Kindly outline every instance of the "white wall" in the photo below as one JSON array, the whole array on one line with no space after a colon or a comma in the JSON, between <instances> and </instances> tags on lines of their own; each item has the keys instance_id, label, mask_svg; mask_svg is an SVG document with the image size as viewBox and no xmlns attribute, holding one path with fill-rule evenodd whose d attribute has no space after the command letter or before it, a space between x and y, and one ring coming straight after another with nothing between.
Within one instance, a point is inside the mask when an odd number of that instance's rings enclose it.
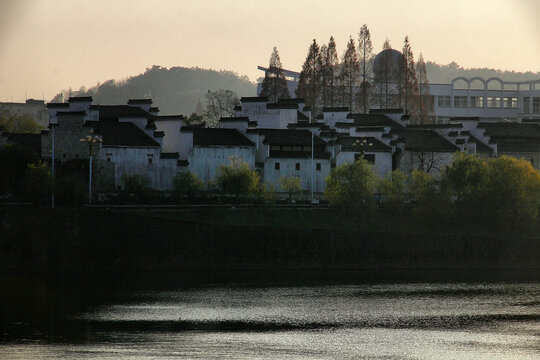
<instances>
[{"instance_id":1,"label":"white wall","mask_svg":"<svg viewBox=\"0 0 540 360\"><path fill-rule=\"evenodd\" d=\"M182 120L176 119L171 119L169 120L163 120L155 121L158 131L162 131L166 134L163 139L163 152L180 152L180 129L182 125Z\"/></svg>"},{"instance_id":2,"label":"white wall","mask_svg":"<svg viewBox=\"0 0 540 360\"><path fill-rule=\"evenodd\" d=\"M122 184L122 175L126 175L128 176L138 174L146 178L150 187L155 188L160 188L158 173L159 173L159 157L160 152L159 148L143 148L121 147L103 147L97 157L106 161L109 157L116 165L115 182L116 188ZM149 155L151 155L152 162L149 161Z\"/></svg>"},{"instance_id":3,"label":"white wall","mask_svg":"<svg viewBox=\"0 0 540 360\"><path fill-rule=\"evenodd\" d=\"M194 146L188 155L189 166L188 167L188 171L196 174L206 187L210 181L214 181L217 175L219 167L222 165L228 165L230 162L230 158L236 156L240 158L248 164L253 170L255 167L255 151L254 147L210 147Z\"/></svg>"},{"instance_id":4,"label":"white wall","mask_svg":"<svg viewBox=\"0 0 540 360\"><path fill-rule=\"evenodd\" d=\"M300 178L301 185L303 190L311 190L312 176L312 159L278 158L269 158L265 160L264 169L264 181L273 184L281 191L280 186L280 177L286 177L295 176ZM314 192L323 192L326 187L326 183L325 179L329 176L331 166L329 159L315 159L313 162L314 169L313 170L315 185ZM317 162L321 164L321 170L319 171L315 170ZM275 166L276 162L280 163L280 169L276 171ZM296 163L300 163L300 171L296 170Z\"/></svg>"}]
</instances>

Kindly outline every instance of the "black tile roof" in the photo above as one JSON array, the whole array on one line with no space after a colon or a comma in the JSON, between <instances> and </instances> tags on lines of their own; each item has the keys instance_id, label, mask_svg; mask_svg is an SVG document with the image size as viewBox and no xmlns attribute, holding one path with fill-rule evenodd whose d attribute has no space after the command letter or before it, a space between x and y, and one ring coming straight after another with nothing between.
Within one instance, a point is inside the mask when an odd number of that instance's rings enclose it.
<instances>
[{"instance_id":1,"label":"black tile roof","mask_svg":"<svg viewBox=\"0 0 540 360\"><path fill-rule=\"evenodd\" d=\"M79 96L75 97L69 97L69 102L92 102L93 100L92 96Z\"/></svg>"},{"instance_id":2,"label":"black tile roof","mask_svg":"<svg viewBox=\"0 0 540 360\"><path fill-rule=\"evenodd\" d=\"M47 103L47 108L69 108L69 103Z\"/></svg>"},{"instance_id":3,"label":"black tile roof","mask_svg":"<svg viewBox=\"0 0 540 360\"><path fill-rule=\"evenodd\" d=\"M95 105L91 106L92 110L99 110L99 120L116 120L121 117L145 117L149 119L154 117L153 115L147 112L139 107L135 106L123 105ZM156 118L162 118L160 115Z\"/></svg>"},{"instance_id":4,"label":"black tile roof","mask_svg":"<svg viewBox=\"0 0 540 360\"><path fill-rule=\"evenodd\" d=\"M128 102L128 104L151 104L153 103L152 99L129 99Z\"/></svg>"},{"instance_id":5,"label":"black tile roof","mask_svg":"<svg viewBox=\"0 0 540 360\"><path fill-rule=\"evenodd\" d=\"M264 136L264 143L271 145L311 145L312 141L312 133L308 130L279 129L253 129L258 133ZM326 142L319 137L315 135L313 139L315 146L325 146Z\"/></svg>"},{"instance_id":6,"label":"black tile roof","mask_svg":"<svg viewBox=\"0 0 540 360\"><path fill-rule=\"evenodd\" d=\"M336 143L341 145L341 149L344 151L361 151L361 145L352 146L356 143L361 144L365 139L364 152L391 152L392 148L374 137L352 137L348 136L346 137L337 137ZM372 146L368 146L371 142Z\"/></svg>"},{"instance_id":7,"label":"black tile roof","mask_svg":"<svg viewBox=\"0 0 540 360\"><path fill-rule=\"evenodd\" d=\"M103 140L103 146L113 146L132 147L159 147L159 143L149 136L142 130L132 123L128 122L106 121L100 121L94 126L95 132L101 136Z\"/></svg>"},{"instance_id":8,"label":"black tile roof","mask_svg":"<svg viewBox=\"0 0 540 360\"><path fill-rule=\"evenodd\" d=\"M200 146L254 146L255 144L235 129L213 128L201 128L193 127L188 130L193 132L193 144Z\"/></svg>"},{"instance_id":9,"label":"black tile roof","mask_svg":"<svg viewBox=\"0 0 540 360\"><path fill-rule=\"evenodd\" d=\"M241 102L268 102L268 97L242 97L241 100Z\"/></svg>"},{"instance_id":10,"label":"black tile roof","mask_svg":"<svg viewBox=\"0 0 540 360\"><path fill-rule=\"evenodd\" d=\"M382 114L374 113L376 114L348 114L347 117L349 119L354 119L355 126L388 126L394 129L404 128L403 126L386 115Z\"/></svg>"},{"instance_id":11,"label":"black tile roof","mask_svg":"<svg viewBox=\"0 0 540 360\"><path fill-rule=\"evenodd\" d=\"M306 159L310 159L312 153L309 151L300 151L296 152L290 151L270 151L269 158L287 158ZM324 151L316 149L313 154L313 159L330 159L330 154Z\"/></svg>"},{"instance_id":12,"label":"black tile roof","mask_svg":"<svg viewBox=\"0 0 540 360\"><path fill-rule=\"evenodd\" d=\"M369 112L371 114L377 114L394 113L403 113L403 109L399 108L397 109L370 109Z\"/></svg>"},{"instance_id":13,"label":"black tile roof","mask_svg":"<svg viewBox=\"0 0 540 360\"><path fill-rule=\"evenodd\" d=\"M185 117L182 115L163 115L161 116L152 116L152 118L154 121L158 121L175 120L185 120Z\"/></svg>"},{"instance_id":14,"label":"black tile roof","mask_svg":"<svg viewBox=\"0 0 540 360\"><path fill-rule=\"evenodd\" d=\"M59 111L55 114L58 116L85 116L86 114L86 112L84 111Z\"/></svg>"},{"instance_id":15,"label":"black tile roof","mask_svg":"<svg viewBox=\"0 0 540 360\"><path fill-rule=\"evenodd\" d=\"M490 156L493 152L493 149L489 146L481 141L477 138L470 134L469 136L469 140L467 140L471 143L475 143L476 145L476 152L479 153L490 154Z\"/></svg>"},{"instance_id":16,"label":"black tile roof","mask_svg":"<svg viewBox=\"0 0 540 360\"><path fill-rule=\"evenodd\" d=\"M349 108L347 107L325 107L324 109L323 107L323 112L349 112Z\"/></svg>"},{"instance_id":17,"label":"black tile roof","mask_svg":"<svg viewBox=\"0 0 540 360\"><path fill-rule=\"evenodd\" d=\"M304 120L305 121L309 121L309 117L302 113L303 112L297 111L297 120L300 121Z\"/></svg>"},{"instance_id":18,"label":"black tile roof","mask_svg":"<svg viewBox=\"0 0 540 360\"><path fill-rule=\"evenodd\" d=\"M489 136L493 140L496 138L517 138L540 139L540 125L533 123L514 123L508 122L488 123L484 123L480 122L476 127L485 129L485 134Z\"/></svg>"},{"instance_id":19,"label":"black tile roof","mask_svg":"<svg viewBox=\"0 0 540 360\"><path fill-rule=\"evenodd\" d=\"M394 131L399 135L401 141L405 142L405 150L409 151L420 152L454 152L460 149L452 143L432 130L399 129Z\"/></svg>"},{"instance_id":20,"label":"black tile roof","mask_svg":"<svg viewBox=\"0 0 540 360\"><path fill-rule=\"evenodd\" d=\"M280 103L267 103L266 108L269 109L298 109L298 104L294 103L287 103L284 102Z\"/></svg>"},{"instance_id":21,"label":"black tile roof","mask_svg":"<svg viewBox=\"0 0 540 360\"><path fill-rule=\"evenodd\" d=\"M410 124L406 126L409 129L445 129L460 128L464 127L462 123L450 123L446 124Z\"/></svg>"},{"instance_id":22,"label":"black tile roof","mask_svg":"<svg viewBox=\"0 0 540 360\"><path fill-rule=\"evenodd\" d=\"M221 117L219 121L222 122L240 122L238 121L247 122L249 123L249 117Z\"/></svg>"},{"instance_id":23,"label":"black tile roof","mask_svg":"<svg viewBox=\"0 0 540 360\"><path fill-rule=\"evenodd\" d=\"M301 98L294 98L290 99L278 99L278 103L297 103L295 104L305 103L305 99Z\"/></svg>"},{"instance_id":24,"label":"black tile roof","mask_svg":"<svg viewBox=\"0 0 540 360\"><path fill-rule=\"evenodd\" d=\"M481 118L477 116L475 117L450 117L449 121L479 121L480 119Z\"/></svg>"}]
</instances>

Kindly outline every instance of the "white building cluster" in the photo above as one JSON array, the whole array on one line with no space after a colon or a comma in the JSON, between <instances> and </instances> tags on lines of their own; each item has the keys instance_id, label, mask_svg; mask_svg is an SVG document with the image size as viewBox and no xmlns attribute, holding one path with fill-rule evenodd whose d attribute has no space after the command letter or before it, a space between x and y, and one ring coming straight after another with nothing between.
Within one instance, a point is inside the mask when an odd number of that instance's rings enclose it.
<instances>
[{"instance_id":1,"label":"white building cluster","mask_svg":"<svg viewBox=\"0 0 540 360\"><path fill-rule=\"evenodd\" d=\"M137 174L143 176L153 189L171 189L173 176L180 171L189 171L196 174L208 187L215 181L220 166L229 164L231 157L238 157L258 172L263 182L274 184L279 189L281 177L299 177L303 189L323 193L331 169L346 162L351 162L362 156L372 164L375 172L383 177L395 169L408 173L416 168L435 173L451 161L455 152L462 151L488 157L504 154L529 160L537 169L540 163L540 120L528 118L516 121L468 116L450 116L445 124L409 125L409 118L399 109L374 109L368 114L352 114L345 107L327 108L315 120L302 99L284 99L272 104L264 97L244 97L236 108L236 117L221 118L219 128L205 128L201 126L184 126L184 116L160 116L150 99L130 100L127 105L94 105L91 97L71 97L68 103L51 103L47 104L50 126L41 136L41 151L43 159L52 157L52 139L54 131L54 157L58 161L89 158L88 146L79 140L90 134L101 137L103 141L98 152L94 155L108 174L101 175L110 179L108 189L117 189L122 186L122 176Z\"/></svg>"}]
</instances>

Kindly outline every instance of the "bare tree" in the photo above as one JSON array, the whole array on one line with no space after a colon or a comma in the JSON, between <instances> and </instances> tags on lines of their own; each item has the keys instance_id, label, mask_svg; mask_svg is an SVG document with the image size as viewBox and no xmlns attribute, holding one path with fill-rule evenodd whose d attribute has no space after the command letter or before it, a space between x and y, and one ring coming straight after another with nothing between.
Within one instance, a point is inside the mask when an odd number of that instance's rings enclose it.
<instances>
[{"instance_id":1,"label":"bare tree","mask_svg":"<svg viewBox=\"0 0 540 360\"><path fill-rule=\"evenodd\" d=\"M357 82L358 76L360 71L360 67L356 50L354 39L351 36L342 59L342 69L341 67L342 76L346 90L347 104L351 112L353 108L354 87Z\"/></svg>"},{"instance_id":2,"label":"bare tree","mask_svg":"<svg viewBox=\"0 0 540 360\"><path fill-rule=\"evenodd\" d=\"M208 127L218 127L220 118L223 117L231 117L235 115L234 107L240 104L237 94L231 90L220 90L212 91L208 90L206 94L206 103L205 121Z\"/></svg>"},{"instance_id":3,"label":"bare tree","mask_svg":"<svg viewBox=\"0 0 540 360\"><path fill-rule=\"evenodd\" d=\"M416 72L418 83L420 101L419 102L419 110L418 114L419 120L423 123L428 123L428 117L430 106L431 96L430 98L429 82L427 76L426 65L424 61L422 53L420 53L418 61L416 67Z\"/></svg>"},{"instance_id":4,"label":"bare tree","mask_svg":"<svg viewBox=\"0 0 540 360\"><path fill-rule=\"evenodd\" d=\"M369 109L369 101L370 93L369 95L370 85L369 78L371 77L371 73L369 63L371 62L373 55L373 48L370 36L370 31L365 23L360 30L358 43L361 71L362 83L361 81L360 88L361 100L360 102L362 107L363 113L367 113Z\"/></svg>"}]
</instances>

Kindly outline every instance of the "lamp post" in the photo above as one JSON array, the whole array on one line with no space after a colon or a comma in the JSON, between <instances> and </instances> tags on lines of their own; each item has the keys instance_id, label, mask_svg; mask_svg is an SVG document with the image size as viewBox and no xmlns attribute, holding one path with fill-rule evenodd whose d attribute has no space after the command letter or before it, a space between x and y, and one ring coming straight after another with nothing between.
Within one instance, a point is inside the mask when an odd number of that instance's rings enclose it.
<instances>
[{"instance_id":1,"label":"lamp post","mask_svg":"<svg viewBox=\"0 0 540 360\"><path fill-rule=\"evenodd\" d=\"M373 145L373 143L367 143L367 140L362 136L361 135L362 140L361 142L358 138L352 145L353 149L354 152L359 151L361 156L363 157L364 155L365 150L366 146L370 149Z\"/></svg>"},{"instance_id":2,"label":"lamp post","mask_svg":"<svg viewBox=\"0 0 540 360\"><path fill-rule=\"evenodd\" d=\"M88 203L91 204L92 198L92 171L93 155L99 151L100 144L103 142L100 136L96 136L88 135L84 138L80 139L80 142L88 144L89 152L89 196ZM93 130L91 130L91 134L93 134Z\"/></svg>"}]
</instances>

